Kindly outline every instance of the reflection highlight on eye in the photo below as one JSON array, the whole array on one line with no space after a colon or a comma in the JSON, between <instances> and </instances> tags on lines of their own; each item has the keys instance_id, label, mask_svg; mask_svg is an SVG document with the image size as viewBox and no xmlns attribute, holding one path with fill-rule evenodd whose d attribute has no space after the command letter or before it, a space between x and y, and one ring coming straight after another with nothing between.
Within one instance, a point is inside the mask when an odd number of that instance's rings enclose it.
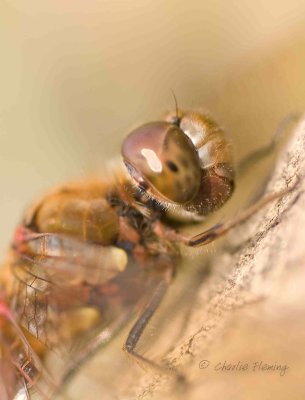
<instances>
[{"instance_id":1,"label":"reflection highlight on eye","mask_svg":"<svg viewBox=\"0 0 305 400\"><path fill-rule=\"evenodd\" d=\"M161 173L162 171L162 164L160 160L156 154L153 150L144 148L144 149L141 150L141 154L146 160L149 166L153 172Z\"/></svg>"}]
</instances>

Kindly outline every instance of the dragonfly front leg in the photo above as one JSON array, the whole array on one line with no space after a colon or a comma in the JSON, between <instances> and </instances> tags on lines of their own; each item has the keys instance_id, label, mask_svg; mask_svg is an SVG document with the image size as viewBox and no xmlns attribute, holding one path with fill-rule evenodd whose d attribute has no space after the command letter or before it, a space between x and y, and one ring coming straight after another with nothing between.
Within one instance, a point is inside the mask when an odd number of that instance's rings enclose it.
<instances>
[{"instance_id":1,"label":"dragonfly front leg","mask_svg":"<svg viewBox=\"0 0 305 400\"><path fill-rule=\"evenodd\" d=\"M258 201L251 206L244 210L241 214L234 218L223 223L216 224L209 229L193 237L189 238L184 238L183 240L186 245L192 247L196 247L205 245L215 240L224 235L237 226L245 222L262 208L273 201L277 200L281 198L291 192L295 190L299 183L301 179L297 179L296 183L292 186L276 193L270 194L263 198Z\"/></svg>"}]
</instances>

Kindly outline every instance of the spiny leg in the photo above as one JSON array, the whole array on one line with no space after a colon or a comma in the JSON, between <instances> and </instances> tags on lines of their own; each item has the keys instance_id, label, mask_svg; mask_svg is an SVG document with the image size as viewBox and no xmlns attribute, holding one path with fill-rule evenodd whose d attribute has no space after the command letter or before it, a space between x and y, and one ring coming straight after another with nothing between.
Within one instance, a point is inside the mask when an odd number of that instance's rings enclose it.
<instances>
[{"instance_id":1,"label":"spiny leg","mask_svg":"<svg viewBox=\"0 0 305 400\"><path fill-rule=\"evenodd\" d=\"M184 382L185 380L184 376L166 367L161 366L152 361L145 357L139 354L135 349L148 323L152 317L154 313L160 304L163 298L168 287L168 283L164 280L165 281L161 281L151 298L151 299L140 316L131 329L128 336L123 349L125 351L141 364L145 364L159 372L163 374L173 375L177 380L177 381Z\"/></svg>"},{"instance_id":2,"label":"spiny leg","mask_svg":"<svg viewBox=\"0 0 305 400\"><path fill-rule=\"evenodd\" d=\"M223 223L216 224L207 230L193 237L189 238L182 238L185 244L191 247L196 247L200 246L205 245L215 240L224 235L232 229L237 226L246 221L251 217L263 207L269 203L273 201L281 198L287 194L295 190L301 180L298 178L295 184L291 187L283 190L276 193L271 194L261 199L248 208L244 210L241 214L230 220Z\"/></svg>"}]
</instances>

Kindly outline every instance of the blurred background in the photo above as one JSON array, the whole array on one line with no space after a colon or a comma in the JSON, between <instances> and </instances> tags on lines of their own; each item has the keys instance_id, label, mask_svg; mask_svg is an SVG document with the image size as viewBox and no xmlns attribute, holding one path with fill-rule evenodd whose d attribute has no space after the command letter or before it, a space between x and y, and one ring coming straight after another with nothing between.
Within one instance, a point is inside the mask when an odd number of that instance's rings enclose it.
<instances>
[{"instance_id":1,"label":"blurred background","mask_svg":"<svg viewBox=\"0 0 305 400\"><path fill-rule=\"evenodd\" d=\"M0 7L0 43L1 47L0 106L0 248L2 260L14 229L27 205L46 190L67 180L101 172L108 161L119 155L122 140L129 130L142 123L160 118L166 111L174 108L173 90L181 108L200 108L209 112L233 138L236 160L240 159L252 150L267 143L285 117L292 113L305 111L305 2L301 0L281 0L257 1L243 0L187 1L167 0L117 1L89 0L85 1L33 0L22 2L15 0L2 0ZM251 337L256 328L250 324L245 327L245 338ZM241 344L242 354L249 342L241 343L239 335L234 343ZM120 353L116 366L120 367L126 356ZM96 382L100 381L100 368L96 368ZM119 350L123 342L120 338L115 344ZM104 369L114 358L111 352ZM281 352L282 341L274 354ZM128 371L131 364L127 364L124 371ZM142 375L135 366L133 370Z\"/></svg>"},{"instance_id":2,"label":"blurred background","mask_svg":"<svg viewBox=\"0 0 305 400\"><path fill-rule=\"evenodd\" d=\"M233 137L236 155L238 159L250 150L266 143L284 117L292 112L305 110L305 4L303 0L233 1L218 0L213 2L160 0L124 1L42 1L29 0L25 2L10 0L0 2L1 59L0 94L0 219L0 249L3 254L25 206L45 190L68 179L98 172L111 157L119 155L122 138L137 124L156 119L175 106L171 90L175 92L180 108L202 108L208 110Z\"/></svg>"}]
</instances>

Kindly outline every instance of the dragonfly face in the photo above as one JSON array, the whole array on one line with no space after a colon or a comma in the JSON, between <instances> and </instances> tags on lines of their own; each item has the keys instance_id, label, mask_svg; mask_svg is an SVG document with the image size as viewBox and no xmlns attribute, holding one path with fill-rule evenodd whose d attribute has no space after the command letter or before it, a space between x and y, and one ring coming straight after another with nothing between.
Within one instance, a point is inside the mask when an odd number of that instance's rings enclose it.
<instances>
[{"instance_id":1,"label":"dragonfly face","mask_svg":"<svg viewBox=\"0 0 305 400\"><path fill-rule=\"evenodd\" d=\"M161 203L179 206L183 209L201 215L206 215L220 207L231 196L234 186L234 175L231 144L220 127L208 117L197 113L191 113L179 112L178 116L169 113L166 121L149 123L134 130L125 140L122 147L122 153L124 161L129 173L135 184L153 199Z\"/></svg>"}]
</instances>

